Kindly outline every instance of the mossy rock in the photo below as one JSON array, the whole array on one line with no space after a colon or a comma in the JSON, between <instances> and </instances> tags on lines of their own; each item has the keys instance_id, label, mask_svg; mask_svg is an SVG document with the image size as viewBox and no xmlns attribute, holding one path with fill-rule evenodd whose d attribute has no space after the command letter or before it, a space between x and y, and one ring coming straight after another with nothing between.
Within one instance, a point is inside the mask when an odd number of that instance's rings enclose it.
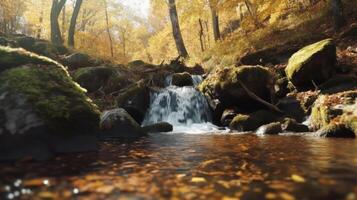
<instances>
[{"instance_id":1,"label":"mossy rock","mask_svg":"<svg viewBox=\"0 0 357 200\"><path fill-rule=\"evenodd\" d=\"M51 65L55 65L64 69L64 67L60 64L55 61L43 56L40 56L34 53L25 50L21 48L13 48L2 46L0 46L0 73L5 70L7 69L16 67L27 64Z\"/></svg>"},{"instance_id":2,"label":"mossy rock","mask_svg":"<svg viewBox=\"0 0 357 200\"><path fill-rule=\"evenodd\" d=\"M282 126L280 122L272 122L274 123L270 123L259 127L256 132L259 135L276 135L280 133L282 133Z\"/></svg>"},{"instance_id":3,"label":"mossy rock","mask_svg":"<svg viewBox=\"0 0 357 200\"><path fill-rule=\"evenodd\" d=\"M288 65L285 70L287 77L296 87L301 88L307 88L313 86L313 82L317 84L321 84L328 79L333 75L335 71L336 57L336 47L332 39L327 39L307 46L295 53L289 60Z\"/></svg>"},{"instance_id":4,"label":"mossy rock","mask_svg":"<svg viewBox=\"0 0 357 200\"><path fill-rule=\"evenodd\" d=\"M144 129L140 127L140 126L125 110L121 108L117 108L117 109L110 110L103 112L102 116L101 117L100 127L102 132L100 135L101 138L135 138L140 137L145 135L145 133Z\"/></svg>"},{"instance_id":5,"label":"mossy rock","mask_svg":"<svg viewBox=\"0 0 357 200\"><path fill-rule=\"evenodd\" d=\"M172 85L174 85L180 87L189 86L193 86L193 81L191 76L192 75L186 72L182 72L184 73L176 73L172 75Z\"/></svg>"},{"instance_id":6,"label":"mossy rock","mask_svg":"<svg viewBox=\"0 0 357 200\"><path fill-rule=\"evenodd\" d=\"M321 95L315 103L312 109L310 119L311 127L315 130L322 129L326 129L326 127L330 127L334 125L339 125L343 126L347 128L356 134L357 134L357 90L353 90L330 95Z\"/></svg>"},{"instance_id":7,"label":"mossy rock","mask_svg":"<svg viewBox=\"0 0 357 200\"><path fill-rule=\"evenodd\" d=\"M120 91L116 99L117 104L117 108L118 107L124 108L140 125L143 120L150 103L150 93L149 89L146 85L144 80L142 80L132 84L125 88Z\"/></svg>"},{"instance_id":8,"label":"mossy rock","mask_svg":"<svg viewBox=\"0 0 357 200\"><path fill-rule=\"evenodd\" d=\"M244 131L254 131L261 126L278 120L280 116L276 114L269 111L263 110L262 110L249 114L239 114L235 117L234 117L229 126L231 130Z\"/></svg>"},{"instance_id":9,"label":"mossy rock","mask_svg":"<svg viewBox=\"0 0 357 200\"><path fill-rule=\"evenodd\" d=\"M287 118L283 120L282 128L284 132L292 132L296 133L303 132L309 132L309 130L308 126L305 125L297 122L296 120L289 118Z\"/></svg>"},{"instance_id":10,"label":"mossy rock","mask_svg":"<svg viewBox=\"0 0 357 200\"><path fill-rule=\"evenodd\" d=\"M69 67L70 70L86 67L90 67L97 63L88 55L84 53L77 52L75 53L74 53L65 57L62 61L63 64Z\"/></svg>"},{"instance_id":11,"label":"mossy rock","mask_svg":"<svg viewBox=\"0 0 357 200\"><path fill-rule=\"evenodd\" d=\"M355 138L356 136L356 135L353 130L350 129L350 128L343 124L330 124L320 129L317 133L317 135L321 137L325 137L344 138Z\"/></svg>"},{"instance_id":12,"label":"mossy rock","mask_svg":"<svg viewBox=\"0 0 357 200\"><path fill-rule=\"evenodd\" d=\"M270 101L271 97L271 91L273 91L273 78L270 73L266 68L259 66L244 66L236 67L232 66L221 69L219 69L209 75L197 88L206 96L212 99L216 99L227 107L232 106L241 106L245 104L248 105L255 106L251 103L254 103L249 95L245 91L242 87L240 83L242 83L252 92L261 98Z\"/></svg>"},{"instance_id":13,"label":"mossy rock","mask_svg":"<svg viewBox=\"0 0 357 200\"><path fill-rule=\"evenodd\" d=\"M43 67L35 65L28 65L22 67L14 68L1 73L0 77L1 87L1 91L20 94L24 96L24 100L31 103L35 112L40 118L45 120L47 127L51 132L61 134L68 134L72 133L83 134L93 133L99 122L99 112L97 108L85 94L85 90L72 80L64 70L55 66L51 66Z\"/></svg>"},{"instance_id":14,"label":"mossy rock","mask_svg":"<svg viewBox=\"0 0 357 200\"><path fill-rule=\"evenodd\" d=\"M121 89L125 87L129 82L129 81L118 72L116 68L112 67L101 66L97 67L93 67L81 68L75 71L73 75L74 80L80 84L83 87L89 91L87 92L92 92L96 91L101 88L107 93L110 93Z\"/></svg>"}]
</instances>

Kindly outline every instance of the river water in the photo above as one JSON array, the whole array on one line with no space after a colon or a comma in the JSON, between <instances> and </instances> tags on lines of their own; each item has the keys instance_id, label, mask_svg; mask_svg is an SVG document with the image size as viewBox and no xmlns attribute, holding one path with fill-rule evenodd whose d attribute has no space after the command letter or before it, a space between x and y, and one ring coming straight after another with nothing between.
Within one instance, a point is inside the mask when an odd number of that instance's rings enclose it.
<instances>
[{"instance_id":1,"label":"river water","mask_svg":"<svg viewBox=\"0 0 357 200\"><path fill-rule=\"evenodd\" d=\"M18 196L24 199L37 199L41 198L56 199L190 199L283 199L287 200L300 199L324 200L329 199L342 199L351 200L357 198L357 140L349 139L327 139L305 136L257 136L253 134L154 134L134 142L121 142L117 141L100 142L99 152L61 156L49 161L33 163L25 160L14 164L0 164L0 199L12 198Z\"/></svg>"}]
</instances>

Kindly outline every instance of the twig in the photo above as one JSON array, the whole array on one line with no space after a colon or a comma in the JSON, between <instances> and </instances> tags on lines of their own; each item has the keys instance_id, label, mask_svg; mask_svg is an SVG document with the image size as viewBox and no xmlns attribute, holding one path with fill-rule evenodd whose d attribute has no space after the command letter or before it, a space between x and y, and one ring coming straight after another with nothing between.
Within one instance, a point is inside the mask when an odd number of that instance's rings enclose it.
<instances>
[{"instance_id":1,"label":"twig","mask_svg":"<svg viewBox=\"0 0 357 200\"><path fill-rule=\"evenodd\" d=\"M251 98L261 103L266 106L270 109L279 113L284 114L284 112L282 111L277 107L262 99L258 96L256 95L251 91L239 80L238 81L238 82Z\"/></svg>"}]
</instances>

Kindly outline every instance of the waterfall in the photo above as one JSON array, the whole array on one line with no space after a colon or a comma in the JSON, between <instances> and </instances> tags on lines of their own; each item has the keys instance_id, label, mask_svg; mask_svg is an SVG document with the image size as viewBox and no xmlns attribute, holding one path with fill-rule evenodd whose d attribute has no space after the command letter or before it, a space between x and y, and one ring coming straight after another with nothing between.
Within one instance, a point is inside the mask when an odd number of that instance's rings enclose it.
<instances>
[{"instance_id":1,"label":"waterfall","mask_svg":"<svg viewBox=\"0 0 357 200\"><path fill-rule=\"evenodd\" d=\"M204 96L194 87L202 82L202 77L197 75L192 76L194 86L179 87L171 85L172 77L167 77L166 82L166 87L158 91L151 93L151 104L143 122L143 126L161 122L167 122L173 125L174 129L174 132L191 133L199 133L216 131L219 129L210 122L212 121L211 112L208 103Z\"/></svg>"}]
</instances>

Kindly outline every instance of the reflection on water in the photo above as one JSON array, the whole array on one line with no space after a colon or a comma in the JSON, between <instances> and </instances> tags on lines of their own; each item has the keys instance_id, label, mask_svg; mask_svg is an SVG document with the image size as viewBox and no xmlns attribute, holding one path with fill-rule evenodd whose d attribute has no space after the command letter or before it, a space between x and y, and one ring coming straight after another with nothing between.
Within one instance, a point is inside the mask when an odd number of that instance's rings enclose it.
<instances>
[{"instance_id":1,"label":"reflection on water","mask_svg":"<svg viewBox=\"0 0 357 200\"><path fill-rule=\"evenodd\" d=\"M0 199L20 197L25 198L41 198L64 199L68 198L91 199L105 198L110 199L156 199L160 198L191 199L283 199L287 200L300 199L346 199L351 200L357 198L357 140L341 139L323 139L319 138L291 136L287 137L280 136L258 137L254 135L187 135L183 134L165 135L157 134L132 143L108 142L101 143L99 152L94 153L80 154L60 157L44 163L30 163L25 161L14 164L0 164Z\"/></svg>"}]
</instances>

